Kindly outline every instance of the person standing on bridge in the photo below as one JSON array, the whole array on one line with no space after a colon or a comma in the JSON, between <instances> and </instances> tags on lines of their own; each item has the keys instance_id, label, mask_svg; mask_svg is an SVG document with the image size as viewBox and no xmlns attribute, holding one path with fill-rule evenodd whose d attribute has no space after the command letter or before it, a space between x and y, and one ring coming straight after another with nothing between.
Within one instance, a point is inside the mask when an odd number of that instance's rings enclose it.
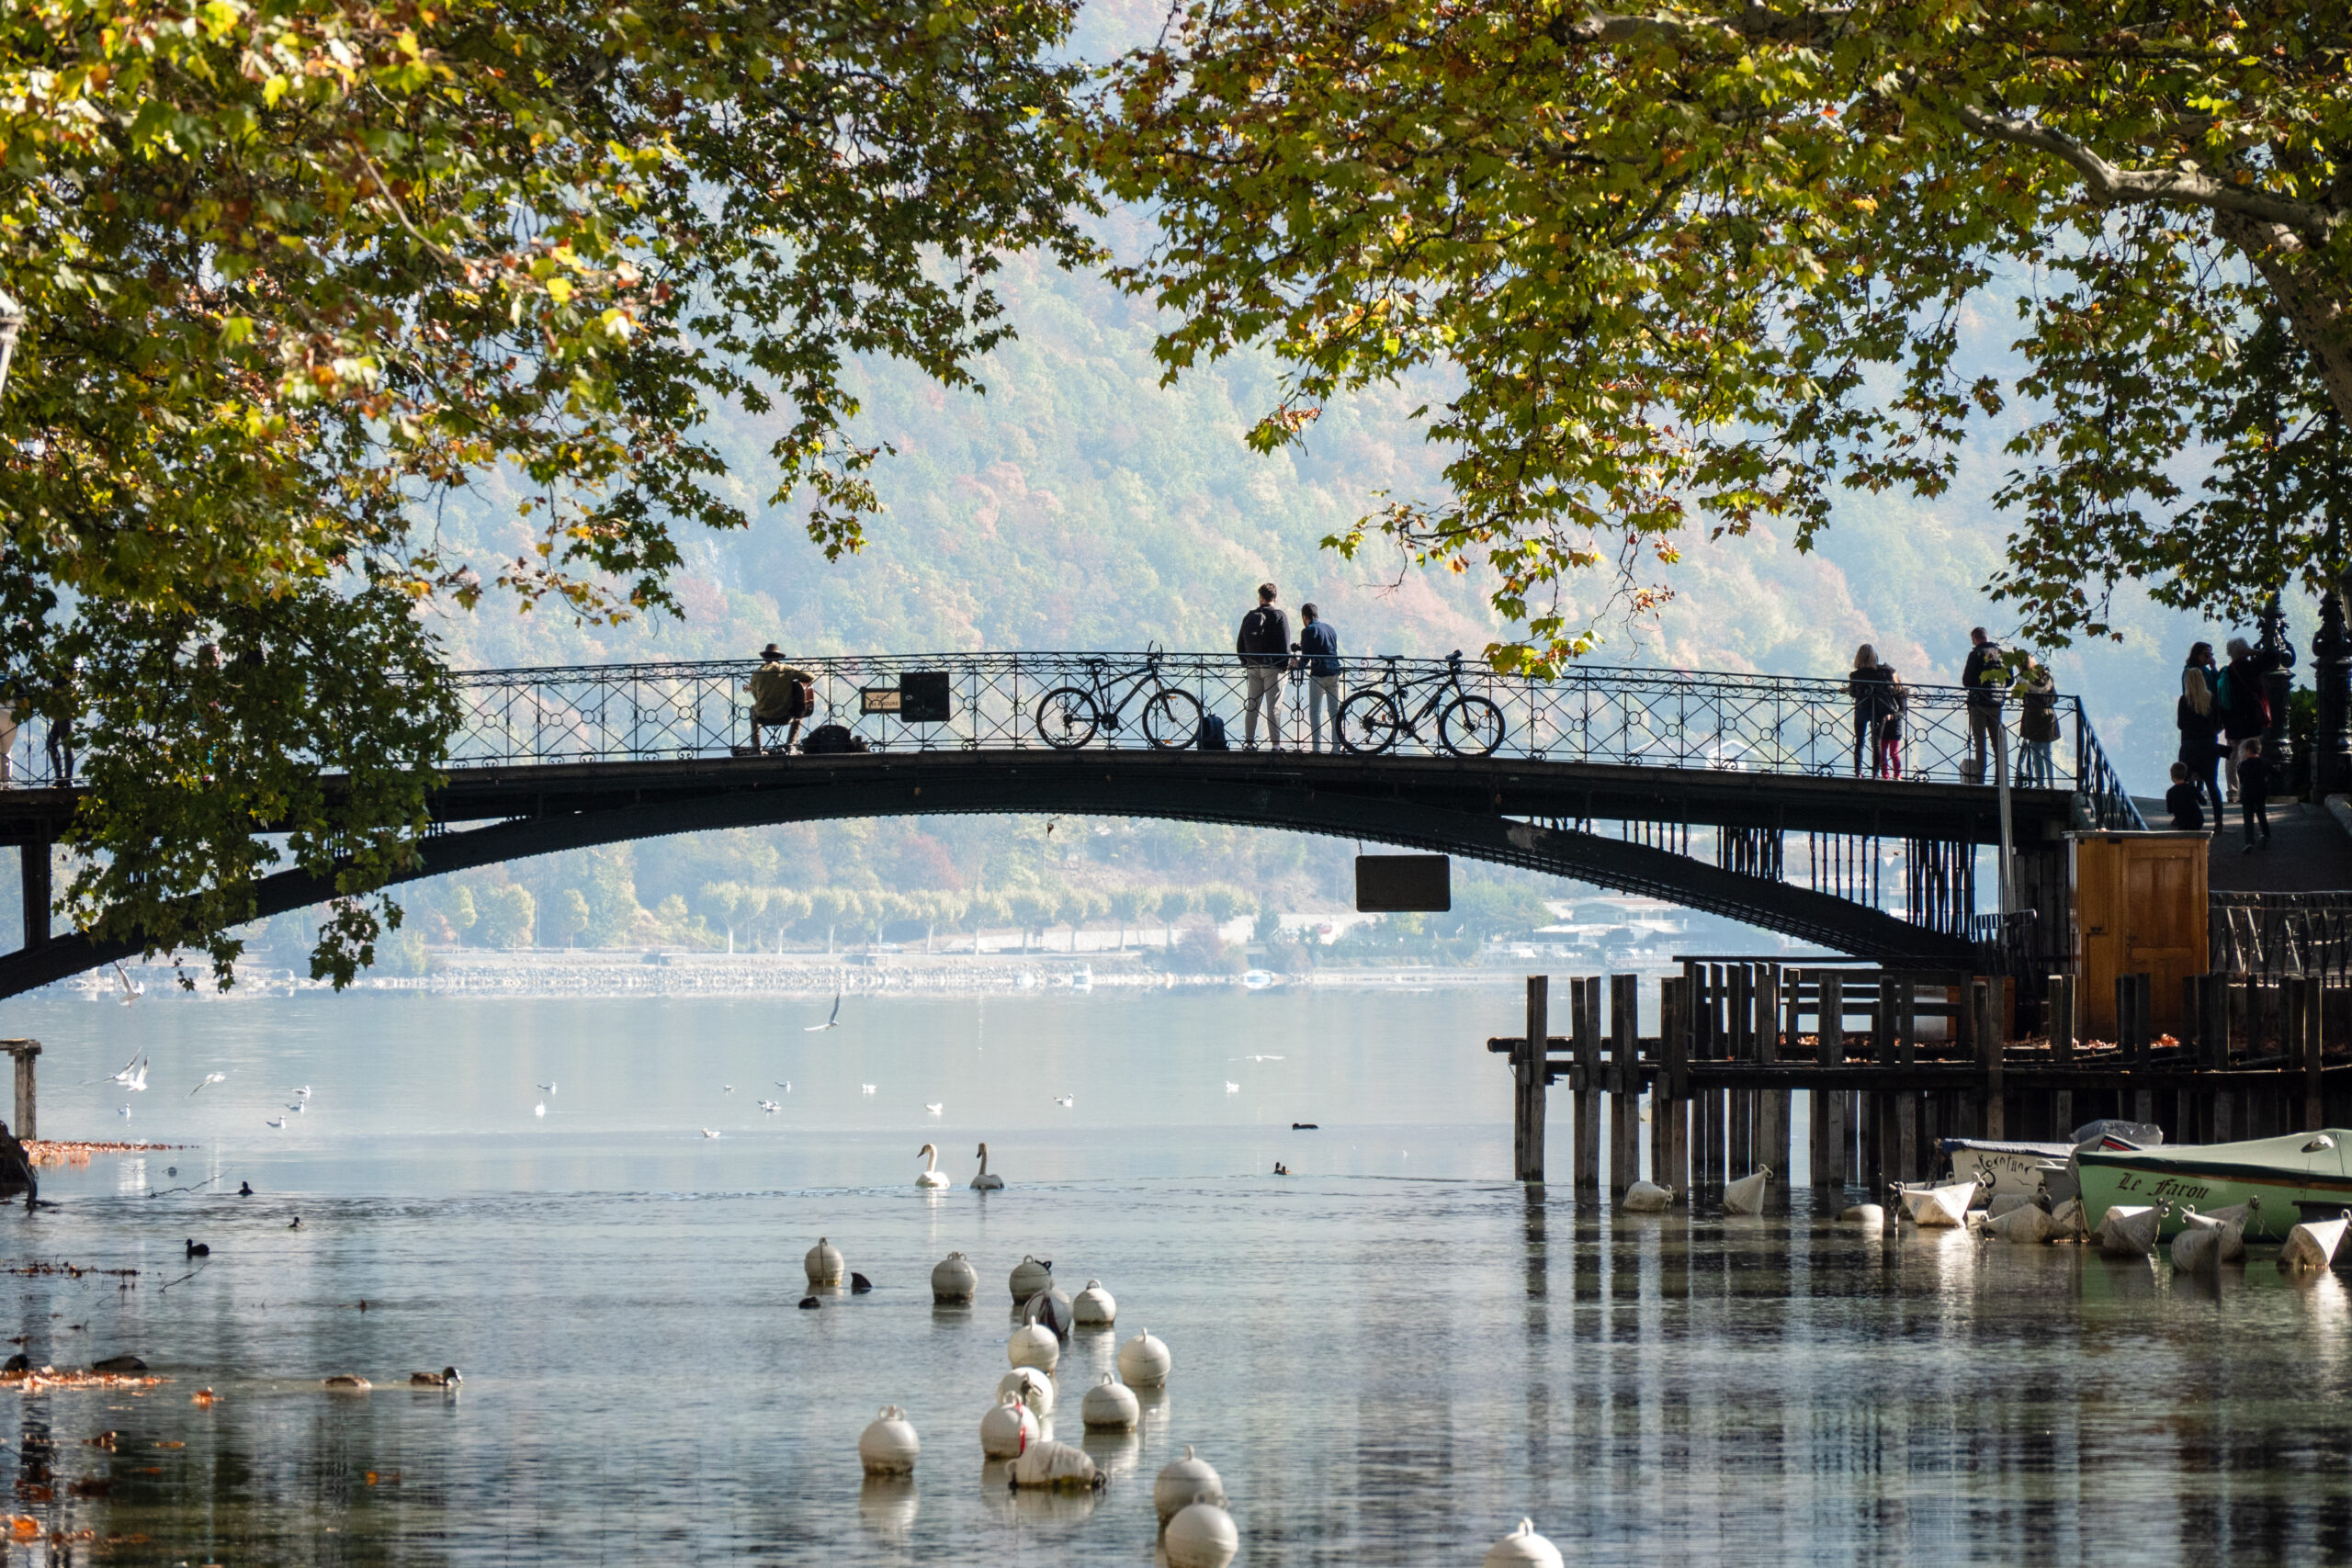
<instances>
[{"instance_id":1,"label":"person standing on bridge","mask_svg":"<svg viewBox=\"0 0 2352 1568\"><path fill-rule=\"evenodd\" d=\"M2003 710L2008 678L2003 652L1982 626L1971 630L1972 648L1962 671L1962 685L1967 689L1965 701L1973 761L1964 768L1964 782L1974 784L1996 783L2007 763ZM1988 754L1994 771L1988 772Z\"/></svg>"},{"instance_id":2,"label":"person standing on bridge","mask_svg":"<svg viewBox=\"0 0 2352 1568\"><path fill-rule=\"evenodd\" d=\"M1322 752L1325 714L1329 710L1334 750L1340 747L1338 712L1341 667L1338 635L1329 623L1321 619L1315 603L1302 604L1302 627L1295 649L1298 655L1296 667L1306 682L1313 751Z\"/></svg>"},{"instance_id":3,"label":"person standing on bridge","mask_svg":"<svg viewBox=\"0 0 2352 1568\"><path fill-rule=\"evenodd\" d=\"M1864 644L1858 648L1849 682L1849 694L1854 704L1852 772L1857 778L1862 775L1866 751L1875 776L1885 776L1888 758L1887 729L1890 720L1899 723L1894 670L1880 661L1872 644Z\"/></svg>"},{"instance_id":4,"label":"person standing on bridge","mask_svg":"<svg viewBox=\"0 0 2352 1568\"><path fill-rule=\"evenodd\" d=\"M2186 768L2190 783L2203 791L2205 807L2219 826L2223 801L2219 780L2219 764L2222 754L2220 736L2224 716L2214 692L2218 674L2211 643L2200 641L2192 646L2183 670L2181 694L2177 704L2177 725L2179 734L2178 761Z\"/></svg>"},{"instance_id":5,"label":"person standing on bridge","mask_svg":"<svg viewBox=\"0 0 2352 1568\"><path fill-rule=\"evenodd\" d=\"M1278 591L1272 582L1260 585L1258 606L1244 617L1237 637L1237 650L1246 672L1248 706L1245 711L1244 748L1255 750L1260 706L1262 703L1267 717L1270 749L1280 750L1282 743L1280 708L1283 676L1292 658L1287 615L1274 604Z\"/></svg>"},{"instance_id":6,"label":"person standing on bridge","mask_svg":"<svg viewBox=\"0 0 2352 1568\"><path fill-rule=\"evenodd\" d=\"M2060 738L2060 723L2054 681L2047 666L2030 657L2016 687L2021 698L2019 728L2021 756L2018 783L2023 787L2054 787L2053 745Z\"/></svg>"}]
</instances>

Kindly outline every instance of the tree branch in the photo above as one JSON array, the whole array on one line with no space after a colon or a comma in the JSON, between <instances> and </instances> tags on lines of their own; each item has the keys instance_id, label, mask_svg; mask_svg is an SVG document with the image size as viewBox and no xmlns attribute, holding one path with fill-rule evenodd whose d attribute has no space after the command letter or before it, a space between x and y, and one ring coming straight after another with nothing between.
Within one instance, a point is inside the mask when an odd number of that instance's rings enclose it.
<instances>
[{"instance_id":1,"label":"tree branch","mask_svg":"<svg viewBox=\"0 0 2352 1568\"><path fill-rule=\"evenodd\" d=\"M2188 170L2138 171L2118 168L2067 134L2018 117L1988 113L1962 104L1955 112L1962 124L1983 136L2054 155L2082 175L2094 195L2105 201L2127 204L2181 203L2275 224L2325 239L2345 218L2343 212L2315 204L2285 198Z\"/></svg>"}]
</instances>

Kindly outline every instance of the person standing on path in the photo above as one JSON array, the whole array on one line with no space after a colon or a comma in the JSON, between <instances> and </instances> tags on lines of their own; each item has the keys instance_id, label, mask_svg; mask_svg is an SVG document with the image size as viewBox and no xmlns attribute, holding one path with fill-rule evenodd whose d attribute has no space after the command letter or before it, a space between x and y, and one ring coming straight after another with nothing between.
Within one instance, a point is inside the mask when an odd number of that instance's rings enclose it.
<instances>
[{"instance_id":1,"label":"person standing on path","mask_svg":"<svg viewBox=\"0 0 2352 1568\"><path fill-rule=\"evenodd\" d=\"M2054 681L2046 666L2030 658L2017 688L2021 697L2020 725L2021 755L2018 784L2024 787L2054 787L2053 743L2061 737Z\"/></svg>"},{"instance_id":2,"label":"person standing on path","mask_svg":"<svg viewBox=\"0 0 2352 1568\"><path fill-rule=\"evenodd\" d=\"M1340 646L1336 630L1321 618L1317 605L1311 602L1301 605L1302 626L1297 646L1297 668L1306 682L1313 751L1323 751L1324 715L1329 709L1333 749L1339 750L1340 742L1338 719L1340 672Z\"/></svg>"},{"instance_id":3,"label":"person standing on path","mask_svg":"<svg viewBox=\"0 0 2352 1568\"><path fill-rule=\"evenodd\" d=\"M2231 790L2243 799L2242 760L2256 749L2273 720L2262 677L2283 662L2276 651L2256 649L2242 637L2232 637L2227 644L2229 661L2216 682L2216 696L2222 714L2222 729L2228 750L2226 770Z\"/></svg>"},{"instance_id":4,"label":"person standing on path","mask_svg":"<svg viewBox=\"0 0 2352 1568\"><path fill-rule=\"evenodd\" d=\"M2179 732L2178 761L2186 767L2190 781L2204 792L2205 803L2218 826L2223 799L2219 781L2219 766L2222 755L2220 734L2224 717L2214 691L2218 674L2211 643L2201 641L2192 646L2182 671L2181 693L2177 704L2177 727Z\"/></svg>"},{"instance_id":5,"label":"person standing on path","mask_svg":"<svg viewBox=\"0 0 2352 1568\"><path fill-rule=\"evenodd\" d=\"M2244 742L2244 751L2237 762L2237 785L2246 841L2241 853L2251 853L2257 848L2256 825L2260 825L2259 848L2267 849L2271 836L2266 809L2271 784L2271 770L2259 738Z\"/></svg>"},{"instance_id":6,"label":"person standing on path","mask_svg":"<svg viewBox=\"0 0 2352 1568\"><path fill-rule=\"evenodd\" d=\"M1965 700L1973 761L1964 772L1964 782L1974 784L1996 784L1998 772L2007 759L2002 713L2008 679L2001 649L1982 626L1971 630L1972 648L1963 669L1962 683L1967 690ZM1987 772L1988 752L1995 768Z\"/></svg>"},{"instance_id":7,"label":"person standing on path","mask_svg":"<svg viewBox=\"0 0 2352 1568\"><path fill-rule=\"evenodd\" d=\"M2171 827L2177 831L2202 831L2205 828L2199 784L2192 781L2187 763L2176 761L2169 770L2172 782L2165 798L2166 807L2172 814Z\"/></svg>"},{"instance_id":8,"label":"person standing on path","mask_svg":"<svg viewBox=\"0 0 2352 1568\"><path fill-rule=\"evenodd\" d=\"M1259 605L1243 617L1235 645L1245 671L1247 689L1244 732L1245 749L1255 749L1261 704L1266 712L1270 749L1282 749L1280 705L1283 675L1292 657L1287 615L1274 604L1278 591L1272 582L1264 582L1258 588Z\"/></svg>"}]
</instances>

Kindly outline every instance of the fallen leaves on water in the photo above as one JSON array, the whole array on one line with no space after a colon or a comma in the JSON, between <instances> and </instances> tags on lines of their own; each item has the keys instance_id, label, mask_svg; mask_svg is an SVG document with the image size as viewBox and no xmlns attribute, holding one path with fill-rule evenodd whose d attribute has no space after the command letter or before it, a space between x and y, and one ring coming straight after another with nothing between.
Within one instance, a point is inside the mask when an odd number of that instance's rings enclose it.
<instances>
[{"instance_id":1,"label":"fallen leaves on water","mask_svg":"<svg viewBox=\"0 0 2352 1568\"><path fill-rule=\"evenodd\" d=\"M126 1154L170 1151L183 1146L159 1144L106 1141L57 1141L26 1140L23 1145L28 1159L35 1166L87 1165L96 1154Z\"/></svg>"},{"instance_id":2,"label":"fallen leaves on water","mask_svg":"<svg viewBox=\"0 0 2352 1568\"><path fill-rule=\"evenodd\" d=\"M103 1497L110 1493L113 1483L111 1477L87 1476L70 1483L68 1488L69 1495L77 1497Z\"/></svg>"},{"instance_id":3,"label":"fallen leaves on water","mask_svg":"<svg viewBox=\"0 0 2352 1568\"><path fill-rule=\"evenodd\" d=\"M215 1403L217 1396L211 1389L207 1388L198 1391L192 1397L192 1403L198 1406L209 1407Z\"/></svg>"},{"instance_id":4,"label":"fallen leaves on water","mask_svg":"<svg viewBox=\"0 0 2352 1568\"><path fill-rule=\"evenodd\" d=\"M53 1501L55 1495L53 1486L28 1481L19 1481L15 1489L17 1496L28 1502L40 1503Z\"/></svg>"},{"instance_id":5,"label":"fallen leaves on water","mask_svg":"<svg viewBox=\"0 0 2352 1568\"><path fill-rule=\"evenodd\" d=\"M152 1445L157 1449L169 1450L178 1450L185 1449L187 1443L177 1440L160 1440ZM204 1395L209 1398L209 1391L204 1391Z\"/></svg>"},{"instance_id":6,"label":"fallen leaves on water","mask_svg":"<svg viewBox=\"0 0 2352 1568\"><path fill-rule=\"evenodd\" d=\"M375 1471L365 1472L365 1483L369 1485L384 1484L396 1485L401 1483L403 1472L398 1471L380 1473Z\"/></svg>"},{"instance_id":7,"label":"fallen leaves on water","mask_svg":"<svg viewBox=\"0 0 2352 1568\"><path fill-rule=\"evenodd\" d=\"M0 1372L0 1389L29 1393L58 1389L119 1389L140 1390L157 1386L167 1380L151 1375L57 1370L50 1366L33 1371Z\"/></svg>"},{"instance_id":8,"label":"fallen leaves on water","mask_svg":"<svg viewBox=\"0 0 2352 1568\"><path fill-rule=\"evenodd\" d=\"M89 1438L84 1439L84 1445L112 1452L117 1449L118 1432L109 1430Z\"/></svg>"},{"instance_id":9,"label":"fallen leaves on water","mask_svg":"<svg viewBox=\"0 0 2352 1568\"><path fill-rule=\"evenodd\" d=\"M36 1539L42 1533L41 1527L38 1519L31 1516L12 1514L5 1517L6 1531L10 1538L18 1540L28 1540Z\"/></svg>"}]
</instances>

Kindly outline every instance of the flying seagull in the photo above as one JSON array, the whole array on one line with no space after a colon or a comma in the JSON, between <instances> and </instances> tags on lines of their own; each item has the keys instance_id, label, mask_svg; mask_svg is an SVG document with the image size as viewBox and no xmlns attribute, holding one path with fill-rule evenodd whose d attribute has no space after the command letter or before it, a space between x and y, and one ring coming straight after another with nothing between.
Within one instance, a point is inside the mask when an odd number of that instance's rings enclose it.
<instances>
[{"instance_id":1,"label":"flying seagull","mask_svg":"<svg viewBox=\"0 0 2352 1568\"><path fill-rule=\"evenodd\" d=\"M197 1086L188 1092L191 1098L204 1088L209 1085L224 1081L228 1075L224 1073L212 1073L204 1077Z\"/></svg>"},{"instance_id":2,"label":"flying seagull","mask_svg":"<svg viewBox=\"0 0 2352 1568\"><path fill-rule=\"evenodd\" d=\"M129 1005L143 995L143 984L132 982L120 963L117 961L114 965L125 993L121 999L122 1005Z\"/></svg>"},{"instance_id":3,"label":"flying seagull","mask_svg":"<svg viewBox=\"0 0 2352 1568\"><path fill-rule=\"evenodd\" d=\"M838 1027L842 998L842 994L837 990L831 1014L826 1021L820 1024L804 1027L804 1032L815 1032Z\"/></svg>"}]
</instances>

